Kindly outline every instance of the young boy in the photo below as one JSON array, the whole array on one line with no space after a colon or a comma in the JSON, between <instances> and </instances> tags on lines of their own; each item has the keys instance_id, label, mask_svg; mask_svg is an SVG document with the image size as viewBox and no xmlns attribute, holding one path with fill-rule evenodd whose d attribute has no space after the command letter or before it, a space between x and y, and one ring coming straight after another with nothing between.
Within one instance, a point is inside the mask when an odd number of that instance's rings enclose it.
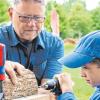
<instances>
[{"instance_id":1,"label":"young boy","mask_svg":"<svg viewBox=\"0 0 100 100\"><path fill-rule=\"evenodd\" d=\"M59 60L60 62L61 63L70 68L76 68L81 67L81 76L84 77L84 78L88 84L89 84L93 87L96 87L96 91L94 93L90 98L90 100L100 100L100 31L95 31L97 32L93 32L87 35L82 38L77 46L74 51L70 54L66 56ZM58 98L58 100L75 100L75 97L72 91L72 82L69 76L69 75L60 74L59 76L58 74L58 79L60 83L62 91L62 96L61 94Z\"/></svg>"}]
</instances>

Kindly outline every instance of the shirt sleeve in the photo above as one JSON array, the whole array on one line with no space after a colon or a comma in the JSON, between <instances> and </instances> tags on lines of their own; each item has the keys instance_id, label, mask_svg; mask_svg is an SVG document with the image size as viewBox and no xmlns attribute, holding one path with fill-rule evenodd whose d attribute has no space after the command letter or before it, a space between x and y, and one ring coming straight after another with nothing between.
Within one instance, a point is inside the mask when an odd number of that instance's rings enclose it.
<instances>
[{"instance_id":1,"label":"shirt sleeve","mask_svg":"<svg viewBox=\"0 0 100 100\"><path fill-rule=\"evenodd\" d=\"M49 53L49 56L47 60L46 68L45 72L43 76L43 78L47 78L50 79L56 74L61 73L62 69L62 65L58 62L58 58L59 60L62 56L63 58L64 52L64 48L63 41L59 40L57 43L53 43L56 45L51 46L53 47L49 49L51 49Z\"/></svg>"},{"instance_id":2,"label":"shirt sleeve","mask_svg":"<svg viewBox=\"0 0 100 100\"><path fill-rule=\"evenodd\" d=\"M57 100L76 100L76 99L73 93L71 92L68 92L64 93L57 97Z\"/></svg>"}]
</instances>

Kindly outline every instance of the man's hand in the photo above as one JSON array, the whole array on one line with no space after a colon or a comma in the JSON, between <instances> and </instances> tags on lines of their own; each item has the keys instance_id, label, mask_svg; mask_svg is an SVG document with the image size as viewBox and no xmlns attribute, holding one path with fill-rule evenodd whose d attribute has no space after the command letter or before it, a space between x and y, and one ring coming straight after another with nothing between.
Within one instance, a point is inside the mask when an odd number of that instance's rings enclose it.
<instances>
[{"instance_id":1,"label":"man's hand","mask_svg":"<svg viewBox=\"0 0 100 100\"><path fill-rule=\"evenodd\" d=\"M56 99L57 97L57 96L51 92L49 91L51 90L46 90L43 88L38 88L38 94L45 94L49 95L50 99L51 100L58 100Z\"/></svg>"},{"instance_id":2,"label":"man's hand","mask_svg":"<svg viewBox=\"0 0 100 100\"><path fill-rule=\"evenodd\" d=\"M62 74L58 74L53 77L57 78L59 81L62 92L63 93L68 92L72 92L73 90L73 86L74 84L71 78L70 74L66 73L67 74L63 73Z\"/></svg>"},{"instance_id":3,"label":"man's hand","mask_svg":"<svg viewBox=\"0 0 100 100\"><path fill-rule=\"evenodd\" d=\"M4 67L5 65L5 70L7 74L6 77L8 77L8 75L14 85L16 84L17 80L16 73L15 75L16 72L20 75L24 74L23 73L22 69L25 69L23 65L22 65L17 62L10 61L6 61Z\"/></svg>"},{"instance_id":4,"label":"man's hand","mask_svg":"<svg viewBox=\"0 0 100 100\"><path fill-rule=\"evenodd\" d=\"M42 85L48 81L50 79L44 79L44 77L41 81L41 85Z\"/></svg>"}]
</instances>

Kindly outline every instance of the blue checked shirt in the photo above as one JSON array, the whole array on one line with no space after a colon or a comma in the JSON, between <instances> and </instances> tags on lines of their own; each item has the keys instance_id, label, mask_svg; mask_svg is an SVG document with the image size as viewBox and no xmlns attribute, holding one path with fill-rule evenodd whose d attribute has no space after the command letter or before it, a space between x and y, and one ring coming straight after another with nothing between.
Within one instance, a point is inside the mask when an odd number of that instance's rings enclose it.
<instances>
[{"instance_id":1,"label":"blue checked shirt","mask_svg":"<svg viewBox=\"0 0 100 100\"><path fill-rule=\"evenodd\" d=\"M38 37L33 41L33 46L31 47L30 54L31 55L27 56L27 49L26 45L23 44L18 38L15 32L11 23L10 23L5 26L0 27L0 42L5 44L6 46L7 60L18 62L25 66L27 68L28 68L34 72L36 76L37 80L41 81L42 77L43 78L49 79L52 78L54 74L57 74L61 72L62 67L57 60L61 58L64 54L64 48L63 43L60 38L54 36L50 33L45 31L46 30L42 30Z\"/></svg>"}]
</instances>

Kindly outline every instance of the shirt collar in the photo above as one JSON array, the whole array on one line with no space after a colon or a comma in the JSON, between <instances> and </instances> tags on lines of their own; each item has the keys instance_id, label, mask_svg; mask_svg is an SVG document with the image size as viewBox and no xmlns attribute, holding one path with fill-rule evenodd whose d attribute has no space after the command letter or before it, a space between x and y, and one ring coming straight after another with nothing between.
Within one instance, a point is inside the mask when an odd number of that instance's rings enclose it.
<instances>
[{"instance_id":1,"label":"shirt collar","mask_svg":"<svg viewBox=\"0 0 100 100\"><path fill-rule=\"evenodd\" d=\"M20 42L17 37L12 24L10 24L10 27L9 25L8 29L10 40L10 44L11 46L15 46Z\"/></svg>"},{"instance_id":2,"label":"shirt collar","mask_svg":"<svg viewBox=\"0 0 100 100\"><path fill-rule=\"evenodd\" d=\"M38 50L39 47L43 47L41 48L45 49L45 47L42 37L43 31L41 31L38 36L36 41L36 45L35 50Z\"/></svg>"},{"instance_id":3,"label":"shirt collar","mask_svg":"<svg viewBox=\"0 0 100 100\"><path fill-rule=\"evenodd\" d=\"M100 89L100 85L96 87L96 88Z\"/></svg>"}]
</instances>

